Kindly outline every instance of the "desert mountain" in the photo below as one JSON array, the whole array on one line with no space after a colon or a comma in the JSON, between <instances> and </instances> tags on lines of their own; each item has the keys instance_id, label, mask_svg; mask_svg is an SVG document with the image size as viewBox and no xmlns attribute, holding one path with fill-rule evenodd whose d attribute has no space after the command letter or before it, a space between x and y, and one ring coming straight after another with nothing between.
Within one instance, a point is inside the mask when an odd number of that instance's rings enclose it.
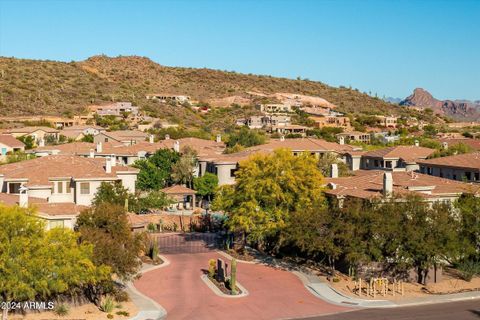
<instances>
[{"instance_id":1,"label":"desert mountain","mask_svg":"<svg viewBox=\"0 0 480 320\"><path fill-rule=\"evenodd\" d=\"M273 94L286 92L311 97L316 97L336 106L339 111L367 113L397 113L398 109L393 105L380 99L371 97L356 90L342 87L338 88L332 87L320 82L305 80L297 80L260 75L242 74L236 72L197 68L168 67L156 63L147 58L134 56L122 56L113 58L105 56L94 56L84 61L72 62L43 61L0 57L0 115L69 114L81 112L87 104L97 104L114 101L130 101L139 106L158 110L159 116L183 118L198 122L198 116L178 109L161 108L154 102L145 99L146 94L157 93L186 94L199 101L246 104L253 97L246 92L258 92L265 95L262 99L268 101Z\"/></svg>"},{"instance_id":2,"label":"desert mountain","mask_svg":"<svg viewBox=\"0 0 480 320\"><path fill-rule=\"evenodd\" d=\"M457 100L439 100L433 97L427 90L420 88L416 88L412 94L400 102L400 105L405 106L413 106L423 108L431 108L433 111L442 115L448 116L458 120L476 120L480 119L480 105L479 101Z\"/></svg>"}]
</instances>

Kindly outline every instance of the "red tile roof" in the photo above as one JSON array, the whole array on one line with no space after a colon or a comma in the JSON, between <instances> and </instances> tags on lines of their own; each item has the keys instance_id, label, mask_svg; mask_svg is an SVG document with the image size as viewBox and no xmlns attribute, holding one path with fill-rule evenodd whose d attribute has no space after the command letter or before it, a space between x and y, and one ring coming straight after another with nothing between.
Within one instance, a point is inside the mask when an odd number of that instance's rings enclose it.
<instances>
[{"instance_id":1,"label":"red tile roof","mask_svg":"<svg viewBox=\"0 0 480 320\"><path fill-rule=\"evenodd\" d=\"M1 143L12 148L20 148L25 147L25 144L9 134L0 134L0 143Z\"/></svg>"},{"instance_id":2,"label":"red tile roof","mask_svg":"<svg viewBox=\"0 0 480 320\"><path fill-rule=\"evenodd\" d=\"M413 193L426 198L434 198L444 196L455 196L464 193L471 193L475 194L479 191L480 186L473 184L460 182L423 174L403 171L392 171L393 183L393 192L398 194ZM337 178L326 178L326 183L331 183L335 185L336 189L326 189L325 193L337 196L345 196L368 199L382 196L383 186L383 178L385 171L377 170L358 170L354 176Z\"/></svg>"},{"instance_id":3,"label":"red tile roof","mask_svg":"<svg viewBox=\"0 0 480 320\"><path fill-rule=\"evenodd\" d=\"M430 159L426 160L418 161L419 164L434 166L441 166L458 168L462 168L471 169L476 171L480 170L480 152L472 152L474 153L469 153L457 155L443 157Z\"/></svg>"},{"instance_id":4,"label":"red tile roof","mask_svg":"<svg viewBox=\"0 0 480 320\"><path fill-rule=\"evenodd\" d=\"M52 155L0 166L0 174L4 174L5 180L12 179L28 179L27 186L47 186L51 184L50 178L96 179L117 180L117 172L124 171L129 171L133 173L137 173L138 169L126 166L114 166L111 173L106 173L105 168L106 159L98 158L88 158L75 156L61 155Z\"/></svg>"},{"instance_id":5,"label":"red tile roof","mask_svg":"<svg viewBox=\"0 0 480 320\"><path fill-rule=\"evenodd\" d=\"M421 159L426 159L430 155L436 151L433 149L423 147L411 146L395 146L394 147L384 148L367 152L362 156L367 157L390 159L401 159L407 162L415 162Z\"/></svg>"}]
</instances>

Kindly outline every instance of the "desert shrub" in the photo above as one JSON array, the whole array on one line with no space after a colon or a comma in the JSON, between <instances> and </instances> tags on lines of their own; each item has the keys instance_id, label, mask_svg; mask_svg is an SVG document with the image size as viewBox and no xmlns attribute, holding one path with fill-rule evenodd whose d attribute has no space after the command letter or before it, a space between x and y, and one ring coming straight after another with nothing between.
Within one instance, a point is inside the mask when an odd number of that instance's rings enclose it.
<instances>
[{"instance_id":1,"label":"desert shrub","mask_svg":"<svg viewBox=\"0 0 480 320\"><path fill-rule=\"evenodd\" d=\"M56 305L53 312L58 316L62 317L67 316L70 310L69 306L65 304L61 303Z\"/></svg>"},{"instance_id":2,"label":"desert shrub","mask_svg":"<svg viewBox=\"0 0 480 320\"><path fill-rule=\"evenodd\" d=\"M109 296L106 296L102 301L100 304L100 310L103 312L108 313L112 312L115 306L114 300Z\"/></svg>"},{"instance_id":3,"label":"desert shrub","mask_svg":"<svg viewBox=\"0 0 480 320\"><path fill-rule=\"evenodd\" d=\"M114 292L114 298L116 302L127 302L129 299L128 293L126 291L120 290L118 290Z\"/></svg>"},{"instance_id":4,"label":"desert shrub","mask_svg":"<svg viewBox=\"0 0 480 320\"><path fill-rule=\"evenodd\" d=\"M456 264L456 268L460 273L461 278L466 281L470 282L475 275L480 275L480 261L476 260L464 260Z\"/></svg>"},{"instance_id":5,"label":"desert shrub","mask_svg":"<svg viewBox=\"0 0 480 320\"><path fill-rule=\"evenodd\" d=\"M130 315L129 312L125 311L121 310L123 311L117 311L116 314L120 316L123 316L128 317Z\"/></svg>"}]
</instances>

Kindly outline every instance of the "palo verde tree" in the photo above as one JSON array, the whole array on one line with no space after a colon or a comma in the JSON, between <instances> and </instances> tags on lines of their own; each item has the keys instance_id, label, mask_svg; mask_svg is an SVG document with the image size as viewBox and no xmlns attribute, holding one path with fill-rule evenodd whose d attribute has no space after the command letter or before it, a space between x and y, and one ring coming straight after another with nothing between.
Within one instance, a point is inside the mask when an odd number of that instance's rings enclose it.
<instances>
[{"instance_id":1,"label":"palo verde tree","mask_svg":"<svg viewBox=\"0 0 480 320\"><path fill-rule=\"evenodd\" d=\"M45 224L29 209L14 207L0 206L0 254L0 302L7 302L16 301L20 302L38 299L54 299L61 294L72 294L85 291L90 286L96 285L110 278L110 268L102 264L95 266L93 262L93 248L91 244L79 244L77 234L70 230L61 228L56 228L45 232ZM8 315L8 309L3 309L3 319L6 320Z\"/></svg>"},{"instance_id":2,"label":"palo verde tree","mask_svg":"<svg viewBox=\"0 0 480 320\"><path fill-rule=\"evenodd\" d=\"M213 208L223 210L229 214L227 224L232 231L239 232L261 245L266 245L265 241L269 236L273 236L287 225L291 213L302 211L320 202L323 177L317 166L315 157L305 154L294 156L290 150L280 149L269 155L261 154L255 154L248 160L241 163L240 168L236 173L236 184L232 186L225 186L219 189L214 202Z\"/></svg>"},{"instance_id":3,"label":"palo verde tree","mask_svg":"<svg viewBox=\"0 0 480 320\"><path fill-rule=\"evenodd\" d=\"M203 176L195 178L193 182L194 188L197 192L197 195L207 199L209 201L211 201L212 197L215 193L216 190L218 186L218 179L217 175L210 173L206 172Z\"/></svg>"}]
</instances>

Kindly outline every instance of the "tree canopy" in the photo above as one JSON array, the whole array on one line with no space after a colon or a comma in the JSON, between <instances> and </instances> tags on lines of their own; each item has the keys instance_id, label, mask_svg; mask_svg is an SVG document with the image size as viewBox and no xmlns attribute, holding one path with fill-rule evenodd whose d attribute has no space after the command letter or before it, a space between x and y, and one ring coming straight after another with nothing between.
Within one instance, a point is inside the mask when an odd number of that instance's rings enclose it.
<instances>
[{"instance_id":1,"label":"tree canopy","mask_svg":"<svg viewBox=\"0 0 480 320\"><path fill-rule=\"evenodd\" d=\"M248 160L241 163L240 168L236 173L236 184L232 186L225 186L219 189L213 205L215 209L225 210L229 216L227 223L231 230L245 232L251 239L264 240L268 236L274 234L286 226L292 212L300 211L320 203L322 198L322 184L323 178L317 166L315 158L310 155L304 154L295 157L290 150L280 149L270 155L258 154L254 155Z\"/></svg>"},{"instance_id":2,"label":"tree canopy","mask_svg":"<svg viewBox=\"0 0 480 320\"><path fill-rule=\"evenodd\" d=\"M141 169L137 177L137 187L141 190L158 190L172 183L173 182L171 174L174 166L180 159L180 154L170 149L159 149L152 156L144 160L139 160L135 162L134 167Z\"/></svg>"}]
</instances>

